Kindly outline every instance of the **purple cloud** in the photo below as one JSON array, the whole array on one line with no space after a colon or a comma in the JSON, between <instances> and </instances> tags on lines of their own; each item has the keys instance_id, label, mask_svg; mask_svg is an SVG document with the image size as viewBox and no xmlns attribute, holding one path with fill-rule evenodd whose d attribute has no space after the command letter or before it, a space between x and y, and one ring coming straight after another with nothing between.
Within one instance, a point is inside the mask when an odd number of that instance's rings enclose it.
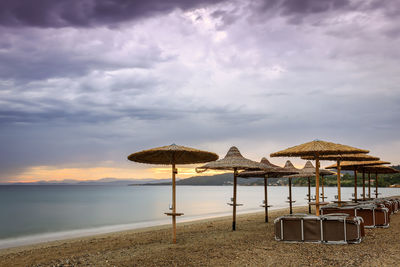
<instances>
[{"instance_id":1,"label":"purple cloud","mask_svg":"<svg viewBox=\"0 0 400 267\"><path fill-rule=\"evenodd\" d=\"M92 164L100 166L105 161L120 166L128 154L136 150L174 142L191 146L205 145L222 155L232 143L251 152L256 159L278 149L317 138L345 143L370 149L373 154L397 163L396 153L400 148L399 130L400 68L398 1L258 0L208 1L97 1L17 0L0 2L0 156L1 180L30 166L44 165L49 166Z\"/></svg>"},{"instance_id":2,"label":"purple cloud","mask_svg":"<svg viewBox=\"0 0 400 267\"><path fill-rule=\"evenodd\" d=\"M0 2L0 25L11 27L26 26L46 28L75 27L87 27L103 25L110 25L151 16L156 14L167 13L175 9L187 10L207 5L215 4L223 1L219 0L150 0L142 1L120 0L39 0L32 1L17 0L6 0Z\"/></svg>"}]
</instances>

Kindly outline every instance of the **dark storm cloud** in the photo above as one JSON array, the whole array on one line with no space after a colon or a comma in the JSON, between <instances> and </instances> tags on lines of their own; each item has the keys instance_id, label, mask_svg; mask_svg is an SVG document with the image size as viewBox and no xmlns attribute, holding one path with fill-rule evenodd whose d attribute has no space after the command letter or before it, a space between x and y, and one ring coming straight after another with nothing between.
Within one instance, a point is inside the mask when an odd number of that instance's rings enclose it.
<instances>
[{"instance_id":1,"label":"dark storm cloud","mask_svg":"<svg viewBox=\"0 0 400 267\"><path fill-rule=\"evenodd\" d=\"M298 1L290 0L286 0L281 3L281 7L284 15L299 14L307 14L318 13L336 10L345 8L349 6L350 2L347 0L304 0Z\"/></svg>"},{"instance_id":2,"label":"dark storm cloud","mask_svg":"<svg viewBox=\"0 0 400 267\"><path fill-rule=\"evenodd\" d=\"M122 68L148 68L152 66L154 62L160 62L168 60L168 57L164 56L160 48L154 45L146 45L138 44L121 57L119 48L113 47L113 40L108 39L101 36L95 36L91 39L87 38L84 34L75 36L71 34L67 37L63 37L69 32L57 31L50 32L37 30L32 31L25 29L3 29L3 35L4 39L0 42L0 79L13 80L19 82L23 81L36 80L58 77L66 77L81 76L86 74L92 70L110 70ZM96 45L92 45L90 49L83 45L92 42L97 41ZM112 33L106 30L105 34Z\"/></svg>"},{"instance_id":3,"label":"dark storm cloud","mask_svg":"<svg viewBox=\"0 0 400 267\"><path fill-rule=\"evenodd\" d=\"M337 12L355 10L359 8L363 5L360 3L353 4L348 0L256 0L252 1L240 1L244 4L243 9L249 8L251 10L248 16L251 21L256 22L263 23L271 18L282 17L290 24L302 24L307 17L322 14L334 14ZM228 11L221 6L217 10L212 13L212 16L220 19L220 23L219 28L228 27L242 16L242 10L238 8L234 8ZM374 8L370 6L364 8L370 9Z\"/></svg>"},{"instance_id":4,"label":"dark storm cloud","mask_svg":"<svg viewBox=\"0 0 400 267\"><path fill-rule=\"evenodd\" d=\"M212 119L225 124L235 124L244 122L248 123L261 120L264 116L263 114L245 113L241 107L209 107L203 106L181 107L173 107L168 104L156 107L152 105L147 107L143 106L135 106L117 105L113 102L106 104L102 104L92 100L88 97L75 99L74 101L61 100L51 97L30 100L30 99L7 98L3 97L0 102L0 126L15 125L30 125L34 124L47 125L99 124L100 123L110 123L123 118L142 121L170 121L184 119L197 114L204 114Z\"/></svg>"},{"instance_id":5,"label":"dark storm cloud","mask_svg":"<svg viewBox=\"0 0 400 267\"><path fill-rule=\"evenodd\" d=\"M261 12L272 10L278 10L281 15L286 16L305 16L309 14L319 13L338 10L349 8L351 7L350 1L346 0L261 0L256 2L255 7Z\"/></svg>"},{"instance_id":6,"label":"dark storm cloud","mask_svg":"<svg viewBox=\"0 0 400 267\"><path fill-rule=\"evenodd\" d=\"M24 56L18 52L8 54L0 53L0 79L12 79L20 82L23 80L39 80L58 77L71 77L84 75L94 69L99 70L110 70L122 68L149 68L156 61L163 61L158 50L153 50L153 53L145 54L134 59L130 62L116 62L99 57L94 56L82 57L72 55L66 51L36 51L41 57L34 57Z\"/></svg>"},{"instance_id":7,"label":"dark storm cloud","mask_svg":"<svg viewBox=\"0 0 400 267\"><path fill-rule=\"evenodd\" d=\"M335 0L258 0L251 3L251 6L254 14L258 14L259 18L257 16L252 18L252 19L256 20L261 18L266 19L278 15L286 19L287 22L291 24L301 24L306 23L309 17L318 16L323 16L327 15L328 17L346 13L346 12L353 11L367 12L374 11L382 11L386 17L400 17L400 1L383 1L379 0L365 1ZM312 22L313 25L318 25L318 20L322 19L325 17L320 17L317 20Z\"/></svg>"},{"instance_id":8,"label":"dark storm cloud","mask_svg":"<svg viewBox=\"0 0 400 267\"><path fill-rule=\"evenodd\" d=\"M216 1L80 1L24 1L0 2L0 159L1 179L8 179L7 170L15 176L31 166L101 166L103 161L113 161L117 167L133 151L174 142L189 146L206 145L205 149L223 154L230 145L236 145L259 156L284 147L318 138L369 148L384 140L388 145L381 148L382 154L395 155L400 147L398 134L399 117L399 54L397 12L399 5L397 1L291 0L235 0L213 6Z\"/></svg>"},{"instance_id":9,"label":"dark storm cloud","mask_svg":"<svg viewBox=\"0 0 400 267\"><path fill-rule=\"evenodd\" d=\"M57 100L53 98L44 99L31 101L27 100L5 99L1 100L3 104L0 108L0 125L15 124L64 124L85 123L92 124L108 122L122 118L128 118L140 120L170 120L182 117L182 110L171 110L159 109L151 107L147 108L139 107L119 107L112 104L104 105L90 101L70 102Z\"/></svg>"},{"instance_id":10,"label":"dark storm cloud","mask_svg":"<svg viewBox=\"0 0 400 267\"><path fill-rule=\"evenodd\" d=\"M7 26L28 26L48 28L55 28L71 26L74 27L87 27L99 25L110 25L145 17L157 14L169 12L177 8L184 10L198 7L203 5L214 4L223 1L219 0L148 0L141 1L135 0L37 0L33 1L17 0L5 0L0 2L0 25Z\"/></svg>"}]
</instances>

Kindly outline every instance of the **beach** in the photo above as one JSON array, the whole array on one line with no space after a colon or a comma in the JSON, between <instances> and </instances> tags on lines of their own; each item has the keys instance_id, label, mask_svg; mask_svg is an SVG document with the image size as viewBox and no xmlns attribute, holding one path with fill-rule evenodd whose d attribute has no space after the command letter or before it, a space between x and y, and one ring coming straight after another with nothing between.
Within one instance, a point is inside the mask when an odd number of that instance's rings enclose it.
<instances>
[{"instance_id":1,"label":"beach","mask_svg":"<svg viewBox=\"0 0 400 267\"><path fill-rule=\"evenodd\" d=\"M400 263L400 214L392 214L389 228L366 229L366 236L362 243L353 245L332 245L301 243L285 243L274 241L273 218L289 213L287 209L270 211L270 223L264 223L263 212L239 215L237 219L237 231L231 231L231 216L189 222L178 224L177 233L177 244L171 244L171 225L166 225L153 227L67 240L57 241L34 245L0 250L0 266L6 266L247 266L297 266L302 265L325 266L394 266ZM306 207L295 207L294 212L306 212Z\"/></svg>"}]
</instances>

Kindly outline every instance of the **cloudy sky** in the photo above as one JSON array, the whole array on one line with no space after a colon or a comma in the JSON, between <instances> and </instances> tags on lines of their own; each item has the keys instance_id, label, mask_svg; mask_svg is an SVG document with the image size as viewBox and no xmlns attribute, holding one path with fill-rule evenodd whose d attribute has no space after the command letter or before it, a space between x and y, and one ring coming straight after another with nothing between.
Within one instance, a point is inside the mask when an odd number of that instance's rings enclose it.
<instances>
[{"instance_id":1,"label":"cloudy sky","mask_svg":"<svg viewBox=\"0 0 400 267\"><path fill-rule=\"evenodd\" d=\"M126 157L135 151L173 143L213 151L223 157L230 146L236 145L246 157L256 160L278 150L316 139L336 142L370 150L372 154L396 164L400 164L400 2L385 0L233 0L226 1L206 0L35 0L3 0L0 6L0 181L28 181L58 179L94 179L106 177L129 178L169 177L169 169L129 162ZM182 170L181 177L191 174L191 167ZM274 158L271 162L283 164L286 158ZM302 161L293 159L295 165L302 166Z\"/></svg>"}]
</instances>

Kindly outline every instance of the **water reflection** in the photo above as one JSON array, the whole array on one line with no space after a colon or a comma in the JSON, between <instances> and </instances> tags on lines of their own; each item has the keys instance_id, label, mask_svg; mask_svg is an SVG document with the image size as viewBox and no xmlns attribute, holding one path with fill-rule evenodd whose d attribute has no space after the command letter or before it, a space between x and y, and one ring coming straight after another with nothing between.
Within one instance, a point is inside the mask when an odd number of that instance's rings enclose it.
<instances>
[{"instance_id":1,"label":"water reflection","mask_svg":"<svg viewBox=\"0 0 400 267\"><path fill-rule=\"evenodd\" d=\"M164 215L171 201L172 190L170 186L0 186L0 239L42 233L91 228L104 226L129 224L143 222L165 221L169 218ZM227 205L233 193L233 186L177 186L177 211L186 215L178 220L184 220L218 214L228 214L232 213L232 207ZM264 210L260 206L264 198L263 186L238 186L238 200L243 206L238 207L238 212L259 211ZM288 187L282 186L269 186L268 191L268 201L272 209L287 208ZM292 187L294 206L306 205L307 187ZM379 191L383 196L400 195L400 188L380 188ZM337 193L336 187L325 187L325 193L328 201L332 201ZM352 198L353 188L345 187L342 190L342 199L346 200ZM315 194L314 187L311 194ZM360 187L358 192L362 192Z\"/></svg>"}]
</instances>

